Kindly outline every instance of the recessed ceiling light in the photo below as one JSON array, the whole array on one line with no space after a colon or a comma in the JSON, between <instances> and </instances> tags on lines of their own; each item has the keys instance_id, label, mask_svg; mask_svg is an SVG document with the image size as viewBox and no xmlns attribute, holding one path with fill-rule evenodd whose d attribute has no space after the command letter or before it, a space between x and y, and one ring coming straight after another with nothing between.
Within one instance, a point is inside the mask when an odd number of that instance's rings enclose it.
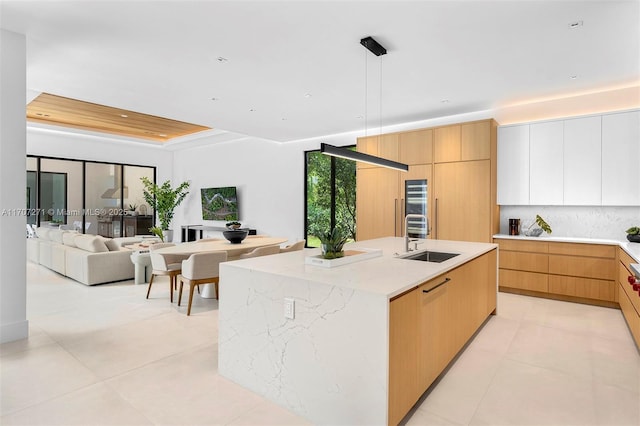
<instances>
[{"instance_id":1,"label":"recessed ceiling light","mask_svg":"<svg viewBox=\"0 0 640 426\"><path fill-rule=\"evenodd\" d=\"M120 114L120 117L124 118L128 118L128 115L126 114Z\"/></svg>"},{"instance_id":2,"label":"recessed ceiling light","mask_svg":"<svg viewBox=\"0 0 640 426\"><path fill-rule=\"evenodd\" d=\"M218 62L224 63L229 61L228 60L228 59L220 56L216 58Z\"/></svg>"},{"instance_id":3,"label":"recessed ceiling light","mask_svg":"<svg viewBox=\"0 0 640 426\"><path fill-rule=\"evenodd\" d=\"M219 99L221 98L213 97L211 98L210 99L210 100L215 101L221 100Z\"/></svg>"},{"instance_id":4,"label":"recessed ceiling light","mask_svg":"<svg viewBox=\"0 0 640 426\"><path fill-rule=\"evenodd\" d=\"M167 135L168 134L164 134L162 133L158 135L161 137L166 137Z\"/></svg>"},{"instance_id":5,"label":"recessed ceiling light","mask_svg":"<svg viewBox=\"0 0 640 426\"><path fill-rule=\"evenodd\" d=\"M307 98L311 98L312 96L312 94L310 93L305 93L304 97Z\"/></svg>"},{"instance_id":6,"label":"recessed ceiling light","mask_svg":"<svg viewBox=\"0 0 640 426\"><path fill-rule=\"evenodd\" d=\"M257 111L253 108L250 108L249 110L250 112L254 112Z\"/></svg>"},{"instance_id":7,"label":"recessed ceiling light","mask_svg":"<svg viewBox=\"0 0 640 426\"><path fill-rule=\"evenodd\" d=\"M363 115L359 115L354 118L358 119L362 119L365 117Z\"/></svg>"},{"instance_id":8,"label":"recessed ceiling light","mask_svg":"<svg viewBox=\"0 0 640 426\"><path fill-rule=\"evenodd\" d=\"M450 102L449 99L443 99L442 98L441 103L448 103Z\"/></svg>"},{"instance_id":9,"label":"recessed ceiling light","mask_svg":"<svg viewBox=\"0 0 640 426\"><path fill-rule=\"evenodd\" d=\"M579 77L576 75L572 75L568 77L571 78L569 79L575 80Z\"/></svg>"},{"instance_id":10,"label":"recessed ceiling light","mask_svg":"<svg viewBox=\"0 0 640 426\"><path fill-rule=\"evenodd\" d=\"M286 117L282 117L281 119L282 121L286 121L288 119Z\"/></svg>"},{"instance_id":11,"label":"recessed ceiling light","mask_svg":"<svg viewBox=\"0 0 640 426\"><path fill-rule=\"evenodd\" d=\"M583 21L581 20L577 21L574 21L569 23L568 26L569 29L577 29L583 26Z\"/></svg>"}]
</instances>

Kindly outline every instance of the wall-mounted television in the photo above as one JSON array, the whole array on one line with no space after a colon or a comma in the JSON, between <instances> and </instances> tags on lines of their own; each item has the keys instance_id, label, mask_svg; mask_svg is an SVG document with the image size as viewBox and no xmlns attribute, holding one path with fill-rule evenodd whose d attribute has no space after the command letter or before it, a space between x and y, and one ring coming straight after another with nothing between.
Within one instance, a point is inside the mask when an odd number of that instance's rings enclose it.
<instances>
[{"instance_id":1,"label":"wall-mounted television","mask_svg":"<svg viewBox=\"0 0 640 426\"><path fill-rule=\"evenodd\" d=\"M236 187L219 187L217 188L201 188L202 216L204 220L214 220L235 221L239 220L239 213Z\"/></svg>"}]
</instances>

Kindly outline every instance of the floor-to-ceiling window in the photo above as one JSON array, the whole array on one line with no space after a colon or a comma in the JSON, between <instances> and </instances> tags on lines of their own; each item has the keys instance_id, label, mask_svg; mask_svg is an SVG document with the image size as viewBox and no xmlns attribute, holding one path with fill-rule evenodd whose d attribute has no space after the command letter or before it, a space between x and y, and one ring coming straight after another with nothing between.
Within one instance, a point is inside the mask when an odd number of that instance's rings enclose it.
<instances>
[{"instance_id":1,"label":"floor-to-ceiling window","mask_svg":"<svg viewBox=\"0 0 640 426\"><path fill-rule=\"evenodd\" d=\"M335 227L341 229L351 240L355 240L356 230L356 162L325 155L317 151L306 151L305 156L306 179L305 183L306 205L305 235L308 247L318 247L320 243L319 236Z\"/></svg>"},{"instance_id":2,"label":"floor-to-ceiling window","mask_svg":"<svg viewBox=\"0 0 640 426\"><path fill-rule=\"evenodd\" d=\"M149 233L149 229L154 223L154 212L144 201L142 184L140 178L144 176L155 182L155 167L106 163L92 161L59 159L30 156L27 160L27 223L38 226L63 226L68 229L75 229L85 233L102 235L106 237L115 237Z\"/></svg>"}]
</instances>

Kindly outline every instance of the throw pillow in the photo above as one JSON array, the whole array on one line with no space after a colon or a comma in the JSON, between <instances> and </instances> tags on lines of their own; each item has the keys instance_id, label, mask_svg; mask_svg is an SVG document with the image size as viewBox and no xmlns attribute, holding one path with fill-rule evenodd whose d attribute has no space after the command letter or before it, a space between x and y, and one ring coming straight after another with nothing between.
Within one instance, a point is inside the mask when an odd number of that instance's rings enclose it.
<instances>
[{"instance_id":1,"label":"throw pillow","mask_svg":"<svg viewBox=\"0 0 640 426\"><path fill-rule=\"evenodd\" d=\"M64 230L56 229L50 229L48 233L48 237L51 241L63 244L63 235L65 232Z\"/></svg>"},{"instance_id":2,"label":"throw pillow","mask_svg":"<svg viewBox=\"0 0 640 426\"><path fill-rule=\"evenodd\" d=\"M78 235L74 241L77 247L83 250L96 253L104 252L108 252L109 250L102 239L98 236L90 235Z\"/></svg>"},{"instance_id":3,"label":"throw pillow","mask_svg":"<svg viewBox=\"0 0 640 426\"><path fill-rule=\"evenodd\" d=\"M65 246L74 247L78 247L75 243L75 237L79 235L77 232L73 231L67 231L69 232L64 232L62 235L62 242Z\"/></svg>"},{"instance_id":4,"label":"throw pillow","mask_svg":"<svg viewBox=\"0 0 640 426\"><path fill-rule=\"evenodd\" d=\"M35 230L37 237L43 239L48 239L48 237L49 229L45 227L39 227L35 229Z\"/></svg>"}]
</instances>

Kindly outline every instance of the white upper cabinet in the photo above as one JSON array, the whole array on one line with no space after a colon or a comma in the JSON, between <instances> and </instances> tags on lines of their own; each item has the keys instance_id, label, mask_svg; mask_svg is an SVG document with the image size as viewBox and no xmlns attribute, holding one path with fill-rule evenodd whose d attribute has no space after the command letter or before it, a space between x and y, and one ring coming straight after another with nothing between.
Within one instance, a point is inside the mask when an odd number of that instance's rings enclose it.
<instances>
[{"instance_id":1,"label":"white upper cabinet","mask_svg":"<svg viewBox=\"0 0 640 426\"><path fill-rule=\"evenodd\" d=\"M596 116L576 119L564 120L564 205L601 205L602 201L601 190L602 183L601 162L601 116Z\"/></svg>"},{"instance_id":2,"label":"white upper cabinet","mask_svg":"<svg viewBox=\"0 0 640 426\"><path fill-rule=\"evenodd\" d=\"M529 205L562 205L564 201L563 169L564 153L563 147L564 135L564 121L553 121L533 124L530 125L529 142L530 191L529 198Z\"/></svg>"},{"instance_id":3,"label":"white upper cabinet","mask_svg":"<svg viewBox=\"0 0 640 426\"><path fill-rule=\"evenodd\" d=\"M602 116L602 204L613 206L640 206L640 110L630 112L610 114Z\"/></svg>"},{"instance_id":4,"label":"white upper cabinet","mask_svg":"<svg viewBox=\"0 0 640 426\"><path fill-rule=\"evenodd\" d=\"M529 124L504 127L498 127L497 158L497 203L501 205L525 205L529 204Z\"/></svg>"}]
</instances>

